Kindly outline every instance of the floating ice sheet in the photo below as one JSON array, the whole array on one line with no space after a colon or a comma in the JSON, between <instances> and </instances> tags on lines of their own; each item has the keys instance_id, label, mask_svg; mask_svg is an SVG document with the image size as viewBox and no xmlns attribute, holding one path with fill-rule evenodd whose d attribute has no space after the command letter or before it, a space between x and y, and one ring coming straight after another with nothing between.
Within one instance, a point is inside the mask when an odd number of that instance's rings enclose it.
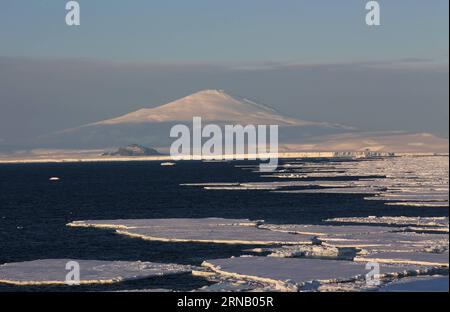
<instances>
[{"instance_id":1,"label":"floating ice sheet","mask_svg":"<svg viewBox=\"0 0 450 312\"><path fill-rule=\"evenodd\" d=\"M449 207L449 202L422 202L419 201L415 202L396 202L392 203L392 202L385 203L385 205L390 206L400 206L419 207Z\"/></svg>"},{"instance_id":2,"label":"floating ice sheet","mask_svg":"<svg viewBox=\"0 0 450 312\"><path fill-rule=\"evenodd\" d=\"M403 226L434 227L449 227L449 217L407 217L403 216L395 217L379 217L371 216L369 217L360 217L338 218L330 219L326 220L327 222L342 223L366 224L387 225Z\"/></svg>"},{"instance_id":3,"label":"floating ice sheet","mask_svg":"<svg viewBox=\"0 0 450 312\"><path fill-rule=\"evenodd\" d=\"M317 283L317 288L320 284L341 281L349 281L364 278L369 270L366 270L366 264L347 261L291 258L259 257L238 257L240 258L218 259L205 261L202 265L225 277L238 278L245 280L251 280L272 285L276 289L284 291L297 291L309 284ZM384 275L391 274L395 276L413 274L426 271L424 268L414 266L383 265L379 274Z\"/></svg>"},{"instance_id":4,"label":"floating ice sheet","mask_svg":"<svg viewBox=\"0 0 450 312\"><path fill-rule=\"evenodd\" d=\"M360 248L380 246L383 249L393 250L396 248L405 248L408 250L415 250L424 249L428 246L439 243L440 244L448 245L448 235L444 234L422 234L411 232L389 232L383 233L366 233L338 234L325 236L321 236L319 239L325 243L339 247L356 247Z\"/></svg>"},{"instance_id":5,"label":"floating ice sheet","mask_svg":"<svg viewBox=\"0 0 450 312\"><path fill-rule=\"evenodd\" d=\"M310 235L319 236L348 235L371 234L385 233L394 231L396 228L389 227L373 226L343 226L321 225L309 225L287 224L260 224L259 228L267 229L273 231Z\"/></svg>"},{"instance_id":6,"label":"floating ice sheet","mask_svg":"<svg viewBox=\"0 0 450 312\"><path fill-rule=\"evenodd\" d=\"M296 235L285 233L264 230L256 227L260 222L245 220L232 220L216 218L209 218L207 219L157 219L135 220L116 220L94 221L79 221L73 222L67 225L74 227L94 227L115 229L117 233L134 237L138 237L146 240L150 240L172 242L196 242L211 243L234 244L268 245L279 244L311 244L314 238L312 235Z\"/></svg>"},{"instance_id":7,"label":"floating ice sheet","mask_svg":"<svg viewBox=\"0 0 450 312\"><path fill-rule=\"evenodd\" d=\"M0 265L0 283L19 285L62 285L67 284L66 279L66 275L70 272L66 268L66 264L71 261L75 261L79 264L80 272L80 284L104 284L115 283L130 280L142 279L157 276L186 273L191 272L192 268L184 265L143 262L110 261L54 259L46 259L26 262L10 263Z\"/></svg>"}]
</instances>

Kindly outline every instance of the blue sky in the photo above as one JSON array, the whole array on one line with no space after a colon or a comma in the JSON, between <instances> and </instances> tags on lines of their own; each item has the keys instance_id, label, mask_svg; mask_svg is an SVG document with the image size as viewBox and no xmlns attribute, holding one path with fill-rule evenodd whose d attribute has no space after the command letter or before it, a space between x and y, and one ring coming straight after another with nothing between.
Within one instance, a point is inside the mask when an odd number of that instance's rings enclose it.
<instances>
[{"instance_id":1,"label":"blue sky","mask_svg":"<svg viewBox=\"0 0 450 312\"><path fill-rule=\"evenodd\" d=\"M365 23L365 0L316 0L312 1L292 0L228 0L224 1L202 0L107 0L80 0L81 10L81 27L69 27L65 25L65 0L2 0L0 14L0 55L19 57L76 57L157 62L253 62L267 61L300 63L387 60L409 58L448 59L448 0L398 0L380 1L382 27L368 27Z\"/></svg>"}]
</instances>

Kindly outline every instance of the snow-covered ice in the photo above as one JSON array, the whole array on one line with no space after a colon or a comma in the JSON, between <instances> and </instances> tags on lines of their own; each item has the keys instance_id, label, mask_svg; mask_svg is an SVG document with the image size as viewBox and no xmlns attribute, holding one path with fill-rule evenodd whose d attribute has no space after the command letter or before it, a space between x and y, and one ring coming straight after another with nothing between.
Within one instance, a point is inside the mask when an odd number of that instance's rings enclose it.
<instances>
[{"instance_id":1,"label":"snow-covered ice","mask_svg":"<svg viewBox=\"0 0 450 312\"><path fill-rule=\"evenodd\" d=\"M67 224L73 227L91 227L115 229L117 233L128 236L141 238L147 240L171 242L196 242L211 243L234 244L267 245L280 244L311 244L314 237L311 235L296 235L259 229L257 226L260 222L247 220L231 220L216 218L208 218L204 219L158 219L136 220L115 220L93 221L78 221Z\"/></svg>"},{"instance_id":2,"label":"snow-covered ice","mask_svg":"<svg viewBox=\"0 0 450 312\"><path fill-rule=\"evenodd\" d=\"M7 263L0 266L0 283L16 285L63 285L67 284L66 277L69 272L66 268L67 263L74 261L79 264L80 272L80 284L105 284L116 283L129 280L144 279L157 276L161 276L174 274L189 273L193 269L189 266L174 264L167 264L147 262L108 261L88 260L50 259L13 263Z\"/></svg>"},{"instance_id":3,"label":"snow-covered ice","mask_svg":"<svg viewBox=\"0 0 450 312\"><path fill-rule=\"evenodd\" d=\"M316 288L323 284L336 282L353 281L359 279L364 279L366 275L370 270L366 270L366 264L348 261L332 260L308 259L265 257L239 257L235 258L208 260L201 265L210 269L225 278L236 278L255 281L270 285L276 290L285 291L298 291L312 286ZM380 267L380 277L388 275L397 276L405 276L428 272L427 269L417 266L384 265Z\"/></svg>"}]
</instances>

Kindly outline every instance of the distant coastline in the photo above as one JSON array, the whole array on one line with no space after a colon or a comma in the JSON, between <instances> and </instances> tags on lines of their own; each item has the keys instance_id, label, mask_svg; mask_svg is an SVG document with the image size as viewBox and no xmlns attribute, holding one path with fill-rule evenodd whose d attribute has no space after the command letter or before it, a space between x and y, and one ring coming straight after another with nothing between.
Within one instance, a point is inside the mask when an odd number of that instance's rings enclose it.
<instances>
[{"instance_id":1,"label":"distant coastline","mask_svg":"<svg viewBox=\"0 0 450 312\"><path fill-rule=\"evenodd\" d=\"M0 164L41 163L69 163L92 162L126 162L139 161L141 162L148 161L211 161L216 159L210 157L188 156L177 159L175 159L169 155L126 157L91 156L77 157L73 155L60 155L54 156L48 155L41 157L38 156L34 157L27 156L14 158L14 156L8 157L0 157ZM278 154L278 158L282 159L309 158L362 158L385 157L411 157L434 156L449 156L449 153L413 153L361 152L283 152ZM237 158L255 158L263 156L271 156L265 154L261 155L223 155L223 161L231 161Z\"/></svg>"}]
</instances>

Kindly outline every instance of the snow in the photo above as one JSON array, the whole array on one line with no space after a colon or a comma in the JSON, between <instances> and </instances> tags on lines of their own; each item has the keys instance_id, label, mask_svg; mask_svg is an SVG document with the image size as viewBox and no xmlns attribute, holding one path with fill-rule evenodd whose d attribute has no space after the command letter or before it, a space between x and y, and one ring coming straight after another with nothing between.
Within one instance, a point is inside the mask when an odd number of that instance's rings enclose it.
<instances>
[{"instance_id":1,"label":"snow","mask_svg":"<svg viewBox=\"0 0 450 312\"><path fill-rule=\"evenodd\" d=\"M129 280L142 279L151 277L185 273L191 272L192 268L188 266L173 264L166 264L146 262L108 261L88 260L46 259L26 262L10 263L0 265L0 283L19 285L61 285L66 284L66 276L69 272L66 268L66 264L72 261L78 262L80 269L80 284L97 284L116 283Z\"/></svg>"}]
</instances>

